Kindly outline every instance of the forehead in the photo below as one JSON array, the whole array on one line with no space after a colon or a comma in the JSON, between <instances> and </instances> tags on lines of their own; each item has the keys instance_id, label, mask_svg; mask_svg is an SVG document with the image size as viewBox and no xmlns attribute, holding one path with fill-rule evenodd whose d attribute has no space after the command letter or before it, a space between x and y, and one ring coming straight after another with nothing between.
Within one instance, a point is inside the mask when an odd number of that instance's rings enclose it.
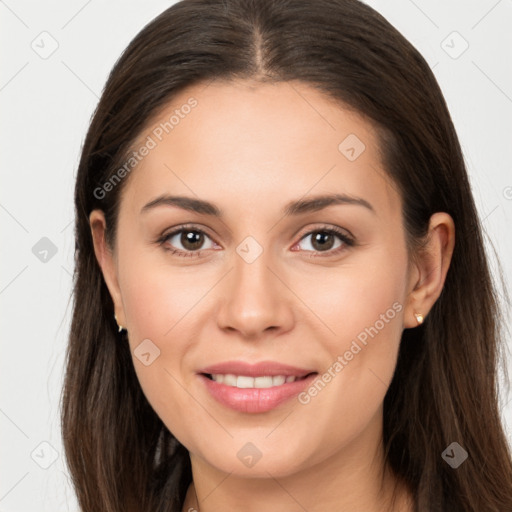
<instances>
[{"instance_id":1,"label":"forehead","mask_svg":"<svg viewBox=\"0 0 512 512\"><path fill-rule=\"evenodd\" d=\"M371 123L358 114L347 109L312 87L302 83L281 82L276 84L256 84L252 82L239 81L196 84L180 92L148 122L133 146L136 151L146 146L131 174L122 201L140 209L147 201L166 193L182 193L207 199L218 204L239 202L238 206L254 212L254 208L271 208L278 200L283 203L308 194L342 192L364 197L376 205L376 209L394 209L400 201L395 187L383 169L377 135Z\"/></svg>"}]
</instances>

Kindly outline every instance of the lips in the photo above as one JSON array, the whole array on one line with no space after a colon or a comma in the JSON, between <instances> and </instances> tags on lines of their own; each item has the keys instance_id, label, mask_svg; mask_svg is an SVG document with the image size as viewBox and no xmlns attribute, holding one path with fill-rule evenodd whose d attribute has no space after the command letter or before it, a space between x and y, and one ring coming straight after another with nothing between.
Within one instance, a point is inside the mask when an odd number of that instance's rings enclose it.
<instances>
[{"instance_id":1,"label":"lips","mask_svg":"<svg viewBox=\"0 0 512 512\"><path fill-rule=\"evenodd\" d=\"M308 386L318 373L311 369L299 368L270 361L266 361L255 364L250 364L240 361L231 361L214 365L204 368L197 374L212 397L223 405L240 412L251 413L261 413L271 410L300 393L304 388Z\"/></svg>"}]
</instances>

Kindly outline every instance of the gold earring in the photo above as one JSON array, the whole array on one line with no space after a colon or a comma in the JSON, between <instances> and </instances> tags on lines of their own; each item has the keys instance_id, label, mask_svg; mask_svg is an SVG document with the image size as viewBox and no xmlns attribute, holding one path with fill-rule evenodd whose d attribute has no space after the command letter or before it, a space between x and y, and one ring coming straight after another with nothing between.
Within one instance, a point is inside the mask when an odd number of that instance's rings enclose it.
<instances>
[{"instance_id":1,"label":"gold earring","mask_svg":"<svg viewBox=\"0 0 512 512\"><path fill-rule=\"evenodd\" d=\"M114 313L114 317L116 321L116 322L118 325L118 330L119 334L123 329L124 331L124 327L121 325L119 323L115 314Z\"/></svg>"},{"instance_id":2,"label":"gold earring","mask_svg":"<svg viewBox=\"0 0 512 512\"><path fill-rule=\"evenodd\" d=\"M415 316L418 323L418 324L422 324L424 320L424 319L423 315L419 313L415 313L414 316Z\"/></svg>"}]
</instances>

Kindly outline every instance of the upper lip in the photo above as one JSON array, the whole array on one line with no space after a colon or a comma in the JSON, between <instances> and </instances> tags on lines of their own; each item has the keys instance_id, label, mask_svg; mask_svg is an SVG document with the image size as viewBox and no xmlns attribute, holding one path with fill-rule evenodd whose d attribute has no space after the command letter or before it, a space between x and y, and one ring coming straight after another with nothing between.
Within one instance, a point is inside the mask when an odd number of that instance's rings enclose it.
<instances>
[{"instance_id":1,"label":"upper lip","mask_svg":"<svg viewBox=\"0 0 512 512\"><path fill-rule=\"evenodd\" d=\"M242 361L228 361L206 367L199 371L199 373L214 375L217 374L230 374L255 377L258 376L288 376L303 377L311 373L316 373L315 370L300 368L272 361L264 361L256 363L249 363Z\"/></svg>"}]
</instances>

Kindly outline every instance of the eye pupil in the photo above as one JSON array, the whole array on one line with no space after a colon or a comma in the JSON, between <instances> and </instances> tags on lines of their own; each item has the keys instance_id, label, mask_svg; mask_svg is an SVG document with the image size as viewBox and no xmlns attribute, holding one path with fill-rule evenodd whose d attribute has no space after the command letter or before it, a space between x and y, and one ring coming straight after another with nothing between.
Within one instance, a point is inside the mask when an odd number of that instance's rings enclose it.
<instances>
[{"instance_id":1,"label":"eye pupil","mask_svg":"<svg viewBox=\"0 0 512 512\"><path fill-rule=\"evenodd\" d=\"M315 250L320 250L324 249L324 250L332 248L334 241L334 237L332 234L324 232L316 232L312 238L312 244ZM320 242L319 249L314 245ZM325 242L327 238L327 243Z\"/></svg>"}]
</instances>

